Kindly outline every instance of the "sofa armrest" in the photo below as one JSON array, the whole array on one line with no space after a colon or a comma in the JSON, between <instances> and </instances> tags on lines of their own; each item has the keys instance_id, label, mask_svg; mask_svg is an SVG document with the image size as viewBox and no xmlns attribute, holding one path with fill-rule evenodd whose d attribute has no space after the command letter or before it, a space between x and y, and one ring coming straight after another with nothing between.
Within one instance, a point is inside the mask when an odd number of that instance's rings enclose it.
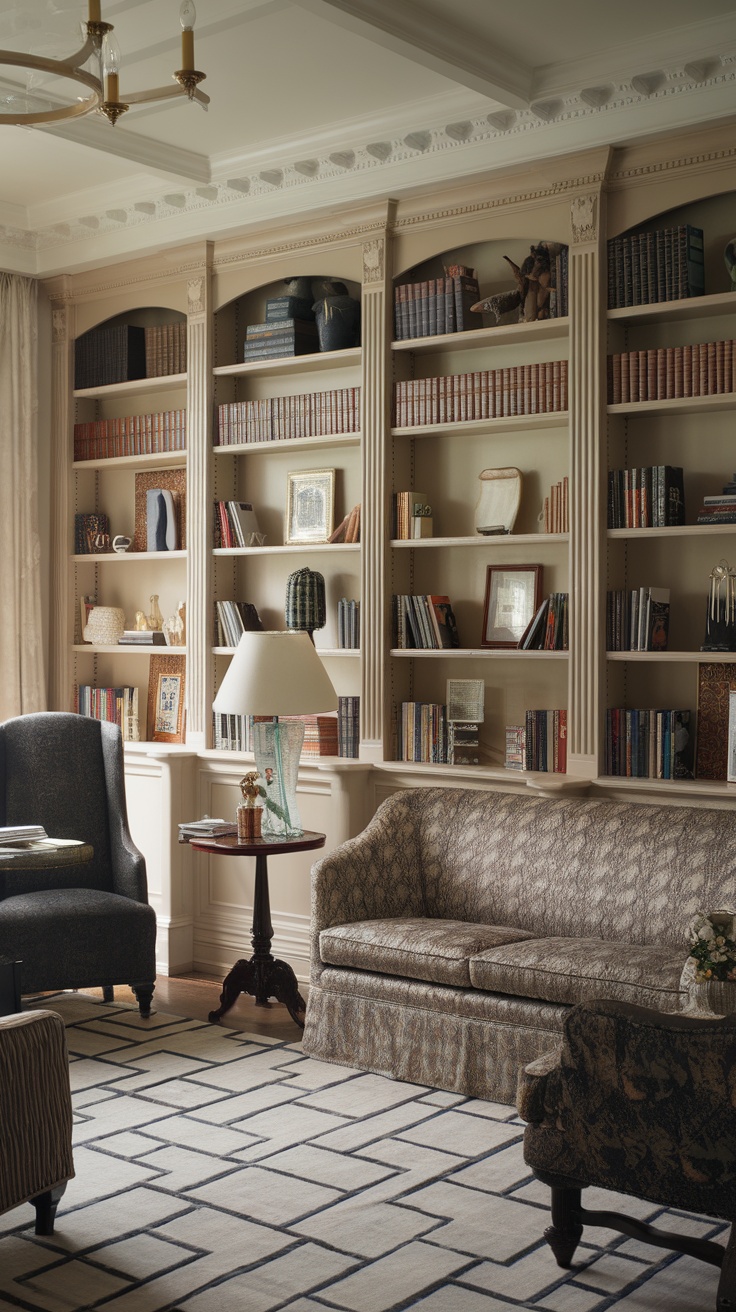
<instances>
[{"instance_id":1,"label":"sofa armrest","mask_svg":"<svg viewBox=\"0 0 736 1312\"><path fill-rule=\"evenodd\" d=\"M319 935L322 930L333 926L375 919L422 916L426 913L415 819L402 794L382 804L365 831L342 844L312 866L311 904L312 970L320 973Z\"/></svg>"},{"instance_id":2,"label":"sofa armrest","mask_svg":"<svg viewBox=\"0 0 736 1312\"><path fill-rule=\"evenodd\" d=\"M101 721L101 743L107 792L110 853L114 892L142 903L148 902L146 865L144 856L134 844L129 827L125 789L123 740L119 728L113 724Z\"/></svg>"},{"instance_id":3,"label":"sofa armrest","mask_svg":"<svg viewBox=\"0 0 736 1312\"><path fill-rule=\"evenodd\" d=\"M560 1066L561 1044L553 1048L519 1071L517 1086L516 1104L519 1115L525 1122L539 1123L543 1122L545 1111L545 1100L549 1076Z\"/></svg>"},{"instance_id":4,"label":"sofa armrest","mask_svg":"<svg viewBox=\"0 0 736 1312\"><path fill-rule=\"evenodd\" d=\"M41 1010L14 1014L0 1019L0 1213L61 1185L74 1176L72 1149L72 1113L67 1052L64 1024L57 1013Z\"/></svg>"}]
</instances>

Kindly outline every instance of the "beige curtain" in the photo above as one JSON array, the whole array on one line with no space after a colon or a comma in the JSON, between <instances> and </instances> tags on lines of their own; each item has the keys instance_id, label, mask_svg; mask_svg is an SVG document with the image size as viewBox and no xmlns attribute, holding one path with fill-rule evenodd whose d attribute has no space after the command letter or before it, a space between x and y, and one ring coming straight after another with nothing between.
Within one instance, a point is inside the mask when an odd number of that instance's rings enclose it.
<instances>
[{"instance_id":1,"label":"beige curtain","mask_svg":"<svg viewBox=\"0 0 736 1312\"><path fill-rule=\"evenodd\" d=\"M46 709L46 697L41 614L41 560L38 518L37 409L37 285L33 279L0 272L0 719Z\"/></svg>"}]
</instances>

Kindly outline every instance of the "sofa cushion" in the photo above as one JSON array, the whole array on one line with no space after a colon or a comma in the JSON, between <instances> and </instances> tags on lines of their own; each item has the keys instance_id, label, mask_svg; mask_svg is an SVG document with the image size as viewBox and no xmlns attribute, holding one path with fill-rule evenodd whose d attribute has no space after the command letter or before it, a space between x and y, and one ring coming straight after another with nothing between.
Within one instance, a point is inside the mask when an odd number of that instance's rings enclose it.
<instances>
[{"instance_id":1,"label":"sofa cushion","mask_svg":"<svg viewBox=\"0 0 736 1312\"><path fill-rule=\"evenodd\" d=\"M613 942L595 938L572 938L550 937L503 945L479 952L470 962L470 983L480 989L568 1004L611 998L664 1010L677 1010L681 995L679 986L686 950L658 945L645 946Z\"/></svg>"},{"instance_id":2,"label":"sofa cushion","mask_svg":"<svg viewBox=\"0 0 736 1312\"><path fill-rule=\"evenodd\" d=\"M469 960L486 949L532 937L527 931L510 927L445 920L402 917L355 922L322 930L319 941L321 960L328 964L464 987L470 986Z\"/></svg>"}]
</instances>

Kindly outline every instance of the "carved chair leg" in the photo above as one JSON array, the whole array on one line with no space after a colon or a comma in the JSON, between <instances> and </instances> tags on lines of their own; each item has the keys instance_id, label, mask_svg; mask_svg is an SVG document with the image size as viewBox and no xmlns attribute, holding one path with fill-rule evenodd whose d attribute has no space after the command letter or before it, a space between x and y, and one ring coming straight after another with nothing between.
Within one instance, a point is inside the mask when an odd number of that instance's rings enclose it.
<instances>
[{"instance_id":1,"label":"carved chair leg","mask_svg":"<svg viewBox=\"0 0 736 1312\"><path fill-rule=\"evenodd\" d=\"M140 1016L145 1019L149 1019L151 1012L151 1004L155 986L155 982L146 984L135 984L131 985L132 990L135 995L139 1005Z\"/></svg>"},{"instance_id":2,"label":"carved chair leg","mask_svg":"<svg viewBox=\"0 0 736 1312\"><path fill-rule=\"evenodd\" d=\"M103 1002L110 1003L114 1002L114 986L110 985L106 985L102 987Z\"/></svg>"},{"instance_id":3,"label":"carved chair leg","mask_svg":"<svg viewBox=\"0 0 736 1312\"><path fill-rule=\"evenodd\" d=\"M552 1225L545 1230L544 1236L552 1250L559 1267L568 1268L571 1264L572 1258L582 1235L583 1229L580 1217L581 1211L581 1188L567 1186L551 1185L551 1215Z\"/></svg>"},{"instance_id":4,"label":"carved chair leg","mask_svg":"<svg viewBox=\"0 0 736 1312\"><path fill-rule=\"evenodd\" d=\"M716 1308L718 1312L732 1312L736 1307L736 1224L731 1229L727 1246L724 1254L717 1294Z\"/></svg>"},{"instance_id":5,"label":"carved chair leg","mask_svg":"<svg viewBox=\"0 0 736 1312\"><path fill-rule=\"evenodd\" d=\"M56 1212L60 1199L66 1188L66 1181L52 1190L45 1191L31 1199L36 1212L35 1235L48 1236L54 1234L54 1224Z\"/></svg>"}]
</instances>

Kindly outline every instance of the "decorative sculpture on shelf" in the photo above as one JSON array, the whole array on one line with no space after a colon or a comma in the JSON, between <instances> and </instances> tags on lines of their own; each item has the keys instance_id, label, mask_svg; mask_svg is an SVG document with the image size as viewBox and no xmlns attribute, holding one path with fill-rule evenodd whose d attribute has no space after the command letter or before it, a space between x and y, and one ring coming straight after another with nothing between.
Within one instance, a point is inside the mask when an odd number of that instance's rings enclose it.
<instances>
[{"instance_id":1,"label":"decorative sculpture on shelf","mask_svg":"<svg viewBox=\"0 0 736 1312\"><path fill-rule=\"evenodd\" d=\"M529 322L550 318L550 297L553 283L552 274L552 260L562 248L560 243L546 241L530 247L530 253L519 266L508 256L503 257L511 267L517 284L517 290L493 294L471 306L473 312L493 314L498 324L503 316L518 308L518 322Z\"/></svg>"},{"instance_id":2,"label":"decorative sculpture on shelf","mask_svg":"<svg viewBox=\"0 0 736 1312\"><path fill-rule=\"evenodd\" d=\"M700 651L716 651L727 652L736 651L736 570L732 569L726 560L722 559L711 571L707 605L705 640Z\"/></svg>"},{"instance_id":3,"label":"decorative sculpture on shelf","mask_svg":"<svg viewBox=\"0 0 736 1312\"><path fill-rule=\"evenodd\" d=\"M258 783L259 775L257 771L249 771L241 780L239 785L244 799L237 809L238 838L242 841L250 841L261 836L262 806L260 802L261 789Z\"/></svg>"},{"instance_id":4,"label":"decorative sculpture on shelf","mask_svg":"<svg viewBox=\"0 0 736 1312\"><path fill-rule=\"evenodd\" d=\"M150 630L157 631L161 631L163 626L163 615L159 606L159 599L158 594L152 594L150 598L150 605L151 609L147 617L147 626Z\"/></svg>"},{"instance_id":5,"label":"decorative sculpture on shelf","mask_svg":"<svg viewBox=\"0 0 736 1312\"><path fill-rule=\"evenodd\" d=\"M162 627L167 646L183 647L186 643L186 625L185 621L186 607L185 602L181 601L178 605L176 613L166 619L163 623Z\"/></svg>"},{"instance_id":6,"label":"decorative sculpture on shelf","mask_svg":"<svg viewBox=\"0 0 736 1312\"><path fill-rule=\"evenodd\" d=\"M288 578L285 611L286 628L293 631L306 631L312 639L314 630L324 627L326 619L325 584L324 578L320 573L305 567L291 574Z\"/></svg>"},{"instance_id":7,"label":"decorative sculpture on shelf","mask_svg":"<svg viewBox=\"0 0 736 1312\"><path fill-rule=\"evenodd\" d=\"M144 632L149 630L149 625L145 613L141 610L137 610L135 613L134 626L134 631Z\"/></svg>"}]
</instances>

